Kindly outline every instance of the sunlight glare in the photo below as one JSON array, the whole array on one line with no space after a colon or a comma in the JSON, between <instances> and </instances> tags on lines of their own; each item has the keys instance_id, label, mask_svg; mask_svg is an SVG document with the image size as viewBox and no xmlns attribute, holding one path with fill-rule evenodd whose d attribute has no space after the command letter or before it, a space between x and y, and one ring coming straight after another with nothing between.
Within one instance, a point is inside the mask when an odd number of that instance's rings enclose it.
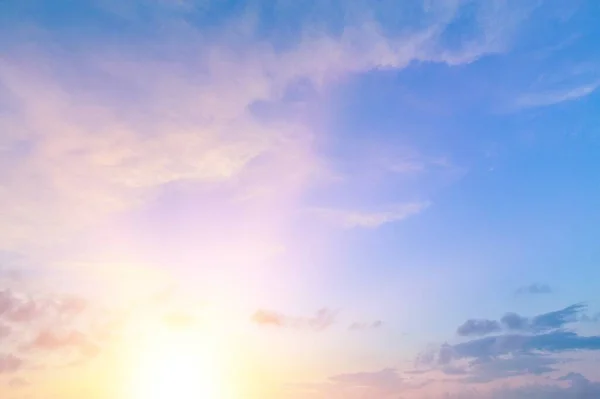
<instances>
[{"instance_id":1,"label":"sunlight glare","mask_svg":"<svg viewBox=\"0 0 600 399\"><path fill-rule=\"evenodd\" d=\"M138 353L132 372L131 391L126 399L225 399L222 390L223 385L220 376L216 353L208 347L207 342L202 342L202 337L187 331L168 331L164 330L153 334L138 347Z\"/></svg>"}]
</instances>

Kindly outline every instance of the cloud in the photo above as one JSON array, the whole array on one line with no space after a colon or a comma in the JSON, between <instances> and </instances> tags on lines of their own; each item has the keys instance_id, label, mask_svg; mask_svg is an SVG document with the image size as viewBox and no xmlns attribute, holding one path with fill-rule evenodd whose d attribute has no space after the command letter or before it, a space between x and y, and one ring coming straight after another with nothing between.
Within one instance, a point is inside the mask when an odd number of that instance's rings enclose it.
<instances>
[{"instance_id":1,"label":"cloud","mask_svg":"<svg viewBox=\"0 0 600 399\"><path fill-rule=\"evenodd\" d=\"M501 320L502 324L509 330L516 330L538 332L560 328L569 323L576 322L578 319L578 315L587 308L585 304L574 304L563 309L539 315L529 319L521 316L515 313L508 313L503 316Z\"/></svg>"},{"instance_id":2,"label":"cloud","mask_svg":"<svg viewBox=\"0 0 600 399\"><path fill-rule=\"evenodd\" d=\"M294 195L324 173L318 151L314 148L319 131L311 116L291 105L287 95L298 82L305 82L317 93L351 75L379 69L402 69L415 61L463 64L506 49L535 2L513 7L483 2L469 10L460 2L431 2L406 9L419 20L398 22L381 17L400 6L388 1L348 3L335 1L328 6L308 6L306 15L294 12L298 22L295 29L276 17L290 12L288 2L244 8L242 15L225 13L207 30L193 22L207 10L202 6L176 7L164 12L164 2L152 2L146 10L157 18L142 18L135 7L124 6L131 27L122 32L120 44L96 36L90 45L85 34L65 39L48 28L46 37L23 37L17 24L8 26L2 34L13 42L41 43L26 53L6 51L0 61L1 100L10 111L0 122L0 130L7 133L0 140L0 206L4 211L1 218L0 247L21 249L71 237L113 215L143 206L166 186L189 181L213 189L227 187L239 198L251 192L281 193L284 186ZM375 227L422 211L423 204L411 204L380 212L354 211L334 212L333 217L346 226ZM251 110L257 103L280 106L287 111L265 120ZM137 45L139 29L160 32L154 39L155 45ZM326 14L321 7L348 17L340 21L314 22ZM457 36L454 23L466 17L473 28ZM87 19L73 18L62 22L78 32ZM103 13L106 20L121 23L123 12ZM260 18L266 18L276 25L265 33ZM290 40L283 40L281 32L292 32ZM263 16L259 10L273 8L272 13Z\"/></svg>"},{"instance_id":3,"label":"cloud","mask_svg":"<svg viewBox=\"0 0 600 399\"><path fill-rule=\"evenodd\" d=\"M369 323L363 322L355 322L351 324L348 328L350 331L363 331L382 328L381 327L383 326L383 322L379 320Z\"/></svg>"},{"instance_id":4,"label":"cloud","mask_svg":"<svg viewBox=\"0 0 600 399\"><path fill-rule=\"evenodd\" d=\"M600 336L581 336L573 332L559 330L541 334L533 335L509 334L482 338L450 346L446 351L448 358L452 359L473 358L486 358L520 352L530 352L537 351L551 353L579 350L600 350Z\"/></svg>"},{"instance_id":5,"label":"cloud","mask_svg":"<svg viewBox=\"0 0 600 399\"><path fill-rule=\"evenodd\" d=\"M579 373L571 372L558 378L556 379L559 381L583 381L587 379L581 374Z\"/></svg>"},{"instance_id":6,"label":"cloud","mask_svg":"<svg viewBox=\"0 0 600 399\"><path fill-rule=\"evenodd\" d=\"M403 380L399 375L395 369L389 368L374 372L367 372L343 374L336 375L329 378L329 380L337 384L355 388L376 389L380 391L392 392L401 388L403 384Z\"/></svg>"},{"instance_id":7,"label":"cloud","mask_svg":"<svg viewBox=\"0 0 600 399\"><path fill-rule=\"evenodd\" d=\"M472 362L465 374L470 374L460 382L471 383L485 383L500 379L514 377L529 374L540 375L556 371L554 366L566 362L551 356L544 356L533 354L517 354L493 358L485 358Z\"/></svg>"},{"instance_id":8,"label":"cloud","mask_svg":"<svg viewBox=\"0 0 600 399\"><path fill-rule=\"evenodd\" d=\"M312 212L334 224L338 225L345 228L375 228L385 224L397 222L419 213L426 209L431 204L428 202L413 202L390 207L390 210L369 212L324 208L313 208Z\"/></svg>"},{"instance_id":9,"label":"cloud","mask_svg":"<svg viewBox=\"0 0 600 399\"><path fill-rule=\"evenodd\" d=\"M5 289L5 290L0 291L0 317L15 323L28 323L37 318L43 314L42 304L35 301L30 298L16 295L10 290Z\"/></svg>"},{"instance_id":10,"label":"cloud","mask_svg":"<svg viewBox=\"0 0 600 399\"><path fill-rule=\"evenodd\" d=\"M518 295L531 294L535 295L538 294L549 294L553 292L552 288L548 285L546 284L534 283L527 286L520 287L514 292Z\"/></svg>"},{"instance_id":11,"label":"cloud","mask_svg":"<svg viewBox=\"0 0 600 399\"><path fill-rule=\"evenodd\" d=\"M8 381L8 386L14 389L17 389L26 387L31 385L30 382L22 378L18 377L16 377Z\"/></svg>"},{"instance_id":12,"label":"cloud","mask_svg":"<svg viewBox=\"0 0 600 399\"><path fill-rule=\"evenodd\" d=\"M97 346L88 340L86 336L80 332L76 331L63 332L48 330L42 330L37 335L35 339L29 345L28 349L38 350L53 351L66 348L76 348L87 355L95 355L98 351Z\"/></svg>"},{"instance_id":13,"label":"cloud","mask_svg":"<svg viewBox=\"0 0 600 399\"><path fill-rule=\"evenodd\" d=\"M500 324L496 321L481 319L470 319L457 328L457 334L460 336L471 336L486 335L492 333L497 332L501 330Z\"/></svg>"},{"instance_id":14,"label":"cloud","mask_svg":"<svg viewBox=\"0 0 600 399\"><path fill-rule=\"evenodd\" d=\"M576 322L580 319L579 315L587 308L585 304L574 304L563 309L538 315L530 318L522 316L513 312L506 313L499 321L484 319L469 319L456 329L459 336L481 336L493 333L500 332L503 328L509 331L536 332L542 332L551 330L561 328L570 323Z\"/></svg>"},{"instance_id":15,"label":"cloud","mask_svg":"<svg viewBox=\"0 0 600 399\"><path fill-rule=\"evenodd\" d=\"M34 295L35 291L31 283L25 280L21 290L5 289L0 290L0 337L8 343L10 348L19 350L28 355L24 358L5 357L1 362L0 368L9 369L33 366L62 365L75 361L82 361L94 356L100 351L100 346L94 342L88 335L93 328L92 323L96 316L90 307L88 301L78 296L61 294L41 293ZM54 364L47 355L57 360Z\"/></svg>"},{"instance_id":16,"label":"cloud","mask_svg":"<svg viewBox=\"0 0 600 399\"><path fill-rule=\"evenodd\" d=\"M561 330L542 334L530 335L510 334L481 338L453 345L445 344L438 349L425 356L421 355L419 364L428 364L440 369L443 373L454 376L461 376L460 381L466 383L484 383L501 379L526 375L540 375L553 372L557 370L556 366L572 361L566 358L555 356L564 353L571 353L583 350L600 350L600 336L581 336L575 333Z\"/></svg>"},{"instance_id":17,"label":"cloud","mask_svg":"<svg viewBox=\"0 0 600 399\"><path fill-rule=\"evenodd\" d=\"M0 318L13 323L24 325L44 319L51 318L56 321L61 320L65 321L73 318L83 313L88 308L88 303L85 299L78 296L57 294L37 297L33 297L25 293L20 292L18 293L10 289L2 289L0 292Z\"/></svg>"},{"instance_id":18,"label":"cloud","mask_svg":"<svg viewBox=\"0 0 600 399\"><path fill-rule=\"evenodd\" d=\"M579 321L584 322L589 322L593 323L598 322L600 321L600 312L596 313L591 316L586 314L580 316Z\"/></svg>"},{"instance_id":19,"label":"cloud","mask_svg":"<svg viewBox=\"0 0 600 399\"><path fill-rule=\"evenodd\" d=\"M253 314L251 318L253 322L260 325L269 326L284 326L286 322L286 317L279 313L271 311L265 310L259 310Z\"/></svg>"},{"instance_id":20,"label":"cloud","mask_svg":"<svg viewBox=\"0 0 600 399\"><path fill-rule=\"evenodd\" d=\"M7 290L3 290L1 291L0 292L0 315L2 315L11 310L15 305L15 299L11 291Z\"/></svg>"},{"instance_id":21,"label":"cloud","mask_svg":"<svg viewBox=\"0 0 600 399\"><path fill-rule=\"evenodd\" d=\"M443 398L450 399L590 399L600 397L600 383L591 381L579 374L579 378L571 380L567 387L555 384L528 384L521 386L513 387L509 386L498 388L488 392L479 392L475 391L452 394L448 394Z\"/></svg>"},{"instance_id":22,"label":"cloud","mask_svg":"<svg viewBox=\"0 0 600 399\"><path fill-rule=\"evenodd\" d=\"M432 367L450 375L465 375L459 380L468 383L481 383L528 374L539 375L557 371L556 366L571 360L556 355L567 353L573 353L579 351L593 351L600 350L600 336L583 336L564 328L567 324L578 320L578 316L586 307L582 304L575 304L562 309L528 318L514 313L508 313L498 322L490 320L469 320L459 327L459 336L480 336L503 331L500 335L486 336L455 344L446 343L438 347L423 352L417 357L416 364Z\"/></svg>"},{"instance_id":23,"label":"cloud","mask_svg":"<svg viewBox=\"0 0 600 399\"><path fill-rule=\"evenodd\" d=\"M284 315L277 312L266 310L259 310L252 315L251 321L256 324L262 326L284 327L296 329L306 329L316 331L322 331L334 324L338 312L325 308L318 310L312 317L296 317Z\"/></svg>"},{"instance_id":24,"label":"cloud","mask_svg":"<svg viewBox=\"0 0 600 399\"><path fill-rule=\"evenodd\" d=\"M529 323L528 319L517 314L512 312L508 312L501 318L501 322L508 330L527 330Z\"/></svg>"},{"instance_id":25,"label":"cloud","mask_svg":"<svg viewBox=\"0 0 600 399\"><path fill-rule=\"evenodd\" d=\"M378 371L370 372L345 373L329 377L327 381L318 383L312 383L290 384L290 390L285 397L296 398L300 399L307 398L313 398L326 399L330 398L341 399L353 399L372 398L381 399L404 398L403 394L412 390L421 388L431 383L430 379L416 381L414 378L405 378L394 368L385 368Z\"/></svg>"},{"instance_id":26,"label":"cloud","mask_svg":"<svg viewBox=\"0 0 600 399\"><path fill-rule=\"evenodd\" d=\"M444 367L441 370L444 374L452 376L463 375L467 374L468 373L466 369L467 368L456 366L449 365Z\"/></svg>"},{"instance_id":27,"label":"cloud","mask_svg":"<svg viewBox=\"0 0 600 399\"><path fill-rule=\"evenodd\" d=\"M506 385L491 390L487 389L481 391L472 389L465 389L455 393L442 393L435 395L416 396L411 393L409 397L419 397L453 399L590 399L600 397L600 383L591 381L579 373L570 373L569 377L561 380L569 382L567 386L549 383L541 384L527 384L519 386ZM330 386L319 386L320 390L331 394L317 397L331 397L343 399L350 398L362 398L366 396L374 398L404 398L403 394L415 386L399 378L394 380L393 369L387 369L377 373L356 373L356 381L364 380L363 388L357 392L335 390ZM367 387L371 387L370 391Z\"/></svg>"},{"instance_id":28,"label":"cloud","mask_svg":"<svg viewBox=\"0 0 600 399\"><path fill-rule=\"evenodd\" d=\"M12 329L10 326L0 323L0 339L5 338L11 334L12 333Z\"/></svg>"},{"instance_id":29,"label":"cloud","mask_svg":"<svg viewBox=\"0 0 600 399\"><path fill-rule=\"evenodd\" d=\"M87 300L81 297L71 295L67 296L59 296L54 299L54 305L58 313L64 316L75 316L80 314L88 308L89 304Z\"/></svg>"},{"instance_id":30,"label":"cloud","mask_svg":"<svg viewBox=\"0 0 600 399\"><path fill-rule=\"evenodd\" d=\"M549 106L569 101L573 101L590 95L596 91L600 85L600 81L596 81L584 85L567 88L566 89L524 94L517 99L517 106L524 108L535 107Z\"/></svg>"},{"instance_id":31,"label":"cloud","mask_svg":"<svg viewBox=\"0 0 600 399\"><path fill-rule=\"evenodd\" d=\"M532 330L539 331L543 331L562 327L566 324L577 321L577 316L588 307L585 304L575 304L560 310L543 314L534 317L530 323Z\"/></svg>"},{"instance_id":32,"label":"cloud","mask_svg":"<svg viewBox=\"0 0 600 399\"><path fill-rule=\"evenodd\" d=\"M317 311L316 315L312 317L305 320L300 320L300 325L305 324L305 323L312 329L317 331L321 331L329 327L334 324L337 312L326 308L324 308Z\"/></svg>"},{"instance_id":33,"label":"cloud","mask_svg":"<svg viewBox=\"0 0 600 399\"><path fill-rule=\"evenodd\" d=\"M27 298L25 301L18 303L13 310L6 315L7 319L13 322L20 323L27 323L32 321L38 318L43 314L43 310L41 306L33 300Z\"/></svg>"},{"instance_id":34,"label":"cloud","mask_svg":"<svg viewBox=\"0 0 600 399\"><path fill-rule=\"evenodd\" d=\"M15 372L20 369L23 363L21 359L14 356L10 354L0 354L0 374L9 373Z\"/></svg>"}]
</instances>

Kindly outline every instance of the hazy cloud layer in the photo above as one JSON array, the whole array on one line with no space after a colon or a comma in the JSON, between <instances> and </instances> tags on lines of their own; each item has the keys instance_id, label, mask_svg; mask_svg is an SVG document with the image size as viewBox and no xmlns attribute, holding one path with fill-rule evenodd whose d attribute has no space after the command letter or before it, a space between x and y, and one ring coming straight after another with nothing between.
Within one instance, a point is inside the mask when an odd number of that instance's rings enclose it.
<instances>
[{"instance_id":1,"label":"hazy cloud layer","mask_svg":"<svg viewBox=\"0 0 600 399\"><path fill-rule=\"evenodd\" d=\"M600 396L600 383L590 381L581 375L574 374L570 376L575 378L567 378L570 382L566 387L556 384L551 383L545 384L529 384L522 386L496 389L490 392L480 391L472 391L463 393L444 396L444 398L451 399L591 399Z\"/></svg>"}]
</instances>

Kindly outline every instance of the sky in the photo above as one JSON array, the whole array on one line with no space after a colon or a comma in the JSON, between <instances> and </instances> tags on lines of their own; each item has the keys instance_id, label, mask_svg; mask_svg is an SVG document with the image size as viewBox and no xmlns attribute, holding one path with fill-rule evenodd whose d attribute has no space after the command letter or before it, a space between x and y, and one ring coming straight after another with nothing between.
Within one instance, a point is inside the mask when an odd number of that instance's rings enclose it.
<instances>
[{"instance_id":1,"label":"sky","mask_svg":"<svg viewBox=\"0 0 600 399\"><path fill-rule=\"evenodd\" d=\"M0 3L0 398L15 399L566 399L600 397L600 241L600 3L593 0L5 0Z\"/></svg>"}]
</instances>

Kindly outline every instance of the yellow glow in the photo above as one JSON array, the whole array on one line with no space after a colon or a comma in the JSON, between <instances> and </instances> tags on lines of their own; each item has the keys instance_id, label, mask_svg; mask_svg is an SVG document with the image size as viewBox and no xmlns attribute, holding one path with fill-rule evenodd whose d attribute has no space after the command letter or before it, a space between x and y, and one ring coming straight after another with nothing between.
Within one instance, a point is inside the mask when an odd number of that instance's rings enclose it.
<instances>
[{"instance_id":1,"label":"yellow glow","mask_svg":"<svg viewBox=\"0 0 600 399\"><path fill-rule=\"evenodd\" d=\"M189 331L160 329L149 333L150 337L137 345L131 371L132 375L126 399L226 399L225 388L218 360L218 354L200 334Z\"/></svg>"}]
</instances>

